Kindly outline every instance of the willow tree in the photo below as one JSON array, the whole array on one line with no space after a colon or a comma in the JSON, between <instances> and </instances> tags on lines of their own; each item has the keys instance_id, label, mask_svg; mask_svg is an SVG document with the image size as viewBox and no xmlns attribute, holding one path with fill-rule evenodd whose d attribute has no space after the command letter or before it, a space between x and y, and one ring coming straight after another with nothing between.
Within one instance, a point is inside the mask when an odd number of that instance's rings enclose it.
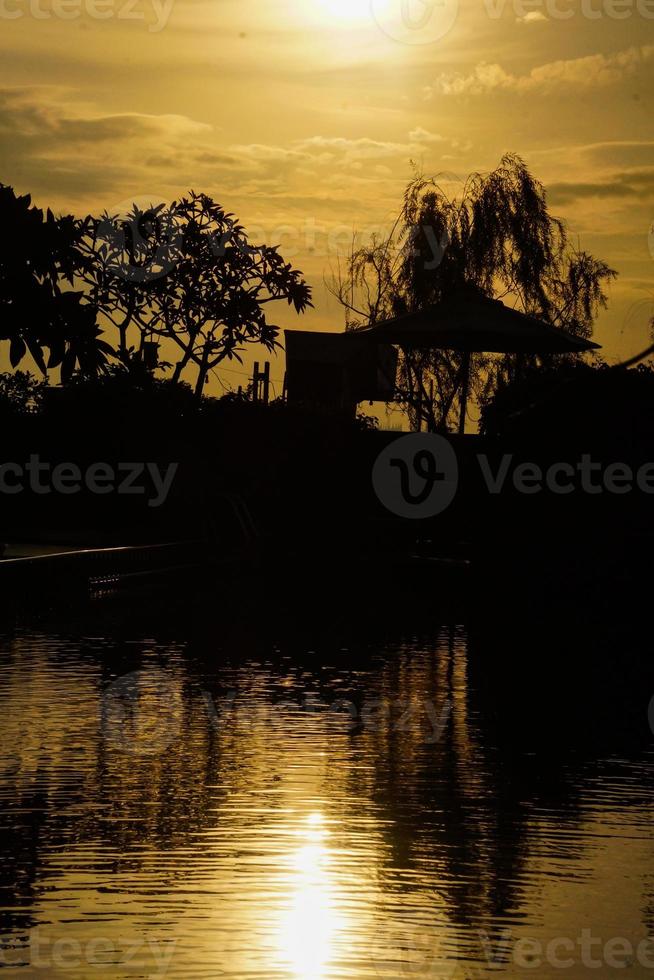
<instances>
[{"instance_id":1,"label":"willow tree","mask_svg":"<svg viewBox=\"0 0 654 980\"><path fill-rule=\"evenodd\" d=\"M346 311L346 329L358 329L389 317L414 312L452 297L479 296L496 299L580 337L589 337L599 308L607 305L606 286L616 274L607 264L572 245L564 222L550 213L543 185L534 178L519 155L504 155L498 168L487 174L473 173L457 195L449 196L440 180L416 173L405 190L400 212L389 234L353 251L344 270L333 277L329 286ZM402 351L398 400L408 411L412 424L425 420L430 429L447 429L454 409L463 355L453 350ZM488 398L500 382L516 371L516 355L476 355L471 360L470 383L477 398Z\"/></svg>"}]
</instances>

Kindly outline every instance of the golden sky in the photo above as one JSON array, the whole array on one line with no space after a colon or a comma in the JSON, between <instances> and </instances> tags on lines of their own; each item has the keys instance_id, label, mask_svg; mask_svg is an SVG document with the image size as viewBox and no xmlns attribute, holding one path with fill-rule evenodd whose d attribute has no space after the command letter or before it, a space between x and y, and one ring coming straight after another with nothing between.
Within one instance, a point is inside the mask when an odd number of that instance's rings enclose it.
<instances>
[{"instance_id":1,"label":"golden sky","mask_svg":"<svg viewBox=\"0 0 654 980\"><path fill-rule=\"evenodd\" d=\"M647 319L654 309L654 198L654 132L651 100L654 89L654 0L249 0L247 0L1 0L0 180L32 193L37 204L80 213L115 209L127 201L171 200L190 188L207 192L240 217L256 238L281 244L283 253L304 271L315 290L316 308L299 321L283 306L278 315L281 326L341 329L343 313L325 291L322 277L348 248L353 228L368 233L394 217L414 159L428 173L446 172L454 188L471 170L490 170L507 149L520 153L548 188L553 212L567 219L575 240L619 270L608 313L601 316L596 335L610 361L641 348L648 340Z\"/></svg>"}]
</instances>

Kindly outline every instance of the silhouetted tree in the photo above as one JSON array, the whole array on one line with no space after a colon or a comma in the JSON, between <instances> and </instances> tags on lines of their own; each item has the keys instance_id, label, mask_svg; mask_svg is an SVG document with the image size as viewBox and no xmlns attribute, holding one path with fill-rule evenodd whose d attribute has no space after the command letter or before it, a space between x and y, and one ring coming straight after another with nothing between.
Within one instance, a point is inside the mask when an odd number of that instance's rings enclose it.
<instances>
[{"instance_id":1,"label":"silhouetted tree","mask_svg":"<svg viewBox=\"0 0 654 980\"><path fill-rule=\"evenodd\" d=\"M118 331L118 353L123 362L143 353L146 344L166 340L178 348L179 357L174 366L173 379L178 381L187 367L197 368L196 395L201 395L209 372L225 358L240 360L239 353L245 343L261 343L271 352L277 345L278 327L266 319L266 304L283 299L299 313L310 305L311 292L300 272L284 261L276 247L251 244L242 225L205 194L191 193L172 205L159 204L144 210L135 204L127 217L106 214L84 225L84 250L89 260L83 278L91 300ZM137 337L136 347L130 345L130 331Z\"/></svg>"},{"instance_id":2,"label":"silhouetted tree","mask_svg":"<svg viewBox=\"0 0 654 980\"><path fill-rule=\"evenodd\" d=\"M593 442L609 448L608 452L625 453L635 446L644 450L651 445L654 434L651 406L654 399L654 364L651 360L626 370L621 365L591 364L573 360L566 363L526 368L517 379L501 380L491 398L482 401L480 424L481 431L493 435L529 435L534 438L554 436L560 445L564 439L588 446Z\"/></svg>"},{"instance_id":3,"label":"silhouetted tree","mask_svg":"<svg viewBox=\"0 0 654 980\"><path fill-rule=\"evenodd\" d=\"M543 185L533 177L520 156L504 155L498 168L489 174L474 173L468 178L460 195L450 198L437 180L417 173L406 188L400 213L389 235L353 252L344 273L333 277L330 287L346 311L346 328L353 329L390 317L416 311L451 296L470 294L500 299L512 306L580 336L589 337L598 309L606 305L605 285L617 274L600 260L571 246L564 223L550 214ZM401 384L399 397L415 423L420 403L431 428L446 427L455 400L462 354L437 350L405 354L400 361ZM501 377L514 372L515 355L493 356L477 354L472 359L471 381L478 396L493 390ZM430 380L434 388L433 404L426 395Z\"/></svg>"},{"instance_id":4,"label":"silhouetted tree","mask_svg":"<svg viewBox=\"0 0 654 980\"><path fill-rule=\"evenodd\" d=\"M79 225L72 216L55 217L49 209L45 216L41 210L32 206L30 195L17 196L12 188L0 184L0 221L3 225L0 240L0 339L9 341L11 366L16 367L28 352L45 376L50 368L61 367L62 380L67 380L76 369L86 376L96 375L103 368L112 349L100 337L95 311L72 287L85 262L78 247L81 233Z\"/></svg>"},{"instance_id":5,"label":"silhouetted tree","mask_svg":"<svg viewBox=\"0 0 654 980\"><path fill-rule=\"evenodd\" d=\"M40 380L29 372L17 371L0 373L0 415L11 414L22 415L37 411L41 406L45 392L48 386L47 380Z\"/></svg>"}]
</instances>

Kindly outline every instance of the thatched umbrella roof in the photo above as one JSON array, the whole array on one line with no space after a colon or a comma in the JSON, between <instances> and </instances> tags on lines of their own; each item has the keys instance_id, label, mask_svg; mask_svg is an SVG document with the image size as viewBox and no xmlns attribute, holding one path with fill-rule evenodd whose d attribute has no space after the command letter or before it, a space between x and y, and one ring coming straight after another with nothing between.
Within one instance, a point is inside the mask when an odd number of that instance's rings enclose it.
<instances>
[{"instance_id":1,"label":"thatched umbrella roof","mask_svg":"<svg viewBox=\"0 0 654 980\"><path fill-rule=\"evenodd\" d=\"M388 343L408 349L446 349L459 351L537 354L556 353L577 353L599 348L598 344L553 327L543 321L506 306L501 301L482 297L460 297L444 301L419 311L376 323L372 326L356 332L356 336L374 343Z\"/></svg>"}]
</instances>

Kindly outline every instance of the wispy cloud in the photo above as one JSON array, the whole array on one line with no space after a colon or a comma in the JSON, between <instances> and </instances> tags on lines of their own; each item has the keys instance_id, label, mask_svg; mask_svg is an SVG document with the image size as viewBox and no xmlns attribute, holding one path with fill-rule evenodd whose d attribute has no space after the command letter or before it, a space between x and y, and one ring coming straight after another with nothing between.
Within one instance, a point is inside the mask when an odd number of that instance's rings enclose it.
<instances>
[{"instance_id":1,"label":"wispy cloud","mask_svg":"<svg viewBox=\"0 0 654 980\"><path fill-rule=\"evenodd\" d=\"M53 87L0 87L0 137L1 178L35 194L37 199L60 209L101 209L148 196L168 201L191 187L202 187L229 205L239 207L245 197L258 211L279 214L285 211L334 214L335 205L345 214L354 204L393 198L408 173L409 159L437 161L456 144L422 126L414 126L399 140L382 140L366 137L311 135L284 142L225 142L221 132L202 122L178 114L105 113L79 101L74 91Z\"/></svg>"},{"instance_id":2,"label":"wispy cloud","mask_svg":"<svg viewBox=\"0 0 654 980\"><path fill-rule=\"evenodd\" d=\"M76 102L67 91L57 87L0 87L0 136L4 136L0 157L3 178L37 194L48 193L53 204L64 199L72 205L92 194L104 199L128 189L157 190L158 170L165 169L165 162L182 165L187 156L206 142L212 128L205 124L177 114L102 113ZM145 175L156 159L161 165L150 170L151 183Z\"/></svg>"},{"instance_id":3,"label":"wispy cloud","mask_svg":"<svg viewBox=\"0 0 654 980\"><path fill-rule=\"evenodd\" d=\"M548 189L551 202L558 205L567 204L575 200L593 198L601 199L638 198L654 195L654 167L625 173L616 174L605 180L582 182L562 182L551 184Z\"/></svg>"},{"instance_id":4,"label":"wispy cloud","mask_svg":"<svg viewBox=\"0 0 654 980\"><path fill-rule=\"evenodd\" d=\"M626 77L633 75L644 65L654 60L654 44L638 47L633 47L610 55L598 54L567 60L558 60L534 67L526 74L514 74L504 69L500 64L481 62L468 75L460 73L442 73L430 87L431 94L435 92L444 95L480 95L502 91L524 94L549 94L556 91L563 91L599 88L617 84Z\"/></svg>"}]
</instances>

